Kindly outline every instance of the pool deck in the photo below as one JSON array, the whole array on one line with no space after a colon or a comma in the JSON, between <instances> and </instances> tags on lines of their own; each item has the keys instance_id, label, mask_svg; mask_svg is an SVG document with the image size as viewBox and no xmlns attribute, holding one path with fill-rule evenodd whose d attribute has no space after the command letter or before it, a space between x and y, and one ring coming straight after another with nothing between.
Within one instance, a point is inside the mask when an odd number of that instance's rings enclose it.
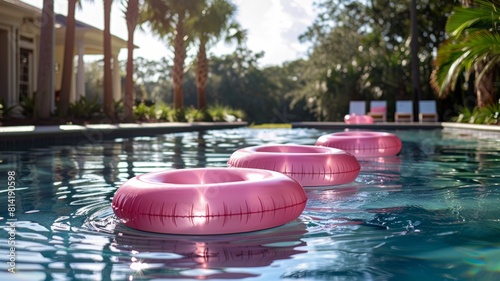
<instances>
[{"instance_id":1,"label":"pool deck","mask_svg":"<svg viewBox=\"0 0 500 281\"><path fill-rule=\"evenodd\" d=\"M0 148L14 147L20 144L36 145L42 143L49 143L62 144L75 141L98 142L105 139L124 138L143 136L152 136L180 132L203 131L207 130L239 128L248 126L248 122L195 122L191 123L169 122L164 123L139 123L105 124L40 126L0 126ZM437 122L421 123L416 122L400 123L391 122L370 124L347 124L343 122L292 122L292 128L312 128L326 130L360 129L383 130L403 130L407 129L426 130L442 129L447 130L461 130L465 132L478 132L482 135L494 135L498 137L500 133L500 126L490 125L482 125L446 122L441 123Z\"/></svg>"},{"instance_id":2,"label":"pool deck","mask_svg":"<svg viewBox=\"0 0 500 281\"><path fill-rule=\"evenodd\" d=\"M484 125L463 123L447 122L425 122L421 123L417 122L391 122L368 124L346 124L343 122L292 122L292 128L311 128L329 130L358 129L388 130L403 130L407 129L420 130L432 130L436 129L453 130L472 131L496 134L500 134L500 126L496 125Z\"/></svg>"},{"instance_id":3,"label":"pool deck","mask_svg":"<svg viewBox=\"0 0 500 281\"><path fill-rule=\"evenodd\" d=\"M417 130L442 130L445 132L458 132L462 134L471 135L481 138L500 138L500 126L496 125L484 125L463 123L447 122L427 122L422 123L416 122L398 122L400 123L391 122L368 124L346 124L342 122L296 122L292 124L292 128L312 128L324 130L340 130L349 129L372 130L410 130L408 129Z\"/></svg>"},{"instance_id":4,"label":"pool deck","mask_svg":"<svg viewBox=\"0 0 500 281\"><path fill-rule=\"evenodd\" d=\"M330 130L357 129L364 129L387 130L417 129L426 129L430 130L435 129L443 129L443 123L433 122L424 123L412 122L401 122L397 123L393 122L388 122L368 124L347 124L343 122L292 122L292 128L310 128Z\"/></svg>"},{"instance_id":5,"label":"pool deck","mask_svg":"<svg viewBox=\"0 0 500 281\"><path fill-rule=\"evenodd\" d=\"M82 141L93 143L108 139L143 136L152 136L170 133L183 132L201 131L217 129L227 129L244 127L248 126L248 122L194 122L190 123L172 122L167 122L163 123L139 123L105 124L73 125L55 125L33 126L0 126L0 148L11 147L20 144L35 145L39 143L63 144L69 142Z\"/></svg>"}]
</instances>

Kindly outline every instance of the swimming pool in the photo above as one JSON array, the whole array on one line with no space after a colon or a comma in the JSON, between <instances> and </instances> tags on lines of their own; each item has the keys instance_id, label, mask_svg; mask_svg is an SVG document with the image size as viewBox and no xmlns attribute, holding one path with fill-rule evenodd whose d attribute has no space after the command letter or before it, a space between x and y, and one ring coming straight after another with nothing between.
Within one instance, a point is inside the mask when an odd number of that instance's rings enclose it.
<instances>
[{"instance_id":1,"label":"swimming pool","mask_svg":"<svg viewBox=\"0 0 500 281\"><path fill-rule=\"evenodd\" d=\"M117 223L110 206L114 191L130 177L152 171L193 167L224 167L230 155L238 148L267 143L286 143L313 144L319 136L333 131L310 129L250 129L244 128L146 137L70 145L18 149L0 152L0 280L114 280L227 279L266 280L289 279L316 280L499 280L500 272L500 141L494 137L481 138L460 131L422 130L389 131L398 135L403 142L403 149L399 156L360 160L362 170L354 183L338 186L305 189L309 202L299 219L280 227L256 232L231 235L199 236L166 235L140 232ZM16 191L9 194L8 187L15 179ZM15 263L15 276L9 272L12 259ZM15 203L12 215L8 209L10 203Z\"/></svg>"}]
</instances>

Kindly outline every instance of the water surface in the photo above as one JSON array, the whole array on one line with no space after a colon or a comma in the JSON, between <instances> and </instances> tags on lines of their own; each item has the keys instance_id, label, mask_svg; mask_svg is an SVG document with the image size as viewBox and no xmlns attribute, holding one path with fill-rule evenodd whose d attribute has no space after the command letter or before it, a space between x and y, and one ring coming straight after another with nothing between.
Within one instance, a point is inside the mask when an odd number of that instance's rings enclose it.
<instances>
[{"instance_id":1,"label":"water surface","mask_svg":"<svg viewBox=\"0 0 500 281\"><path fill-rule=\"evenodd\" d=\"M201 167L225 167L229 157L237 148L268 143L313 144L320 135L334 132L309 129L292 129L256 130L247 128L174 134L69 145L31 148L21 147L17 150L0 151L0 280L169 280L173 279L254 280L296 279L303 280L498 280L500 275L500 141L494 135L482 138L466 132L433 130L423 131L394 131L404 142L400 156L360 159L361 173L353 183L337 186L305 188L309 203L299 219L277 228L243 234L204 236L187 236L147 233L127 228L116 220L110 206L114 192L126 180L139 174L166 169ZM16 173L15 214L9 217L7 183L9 170ZM15 275L8 272L12 244L10 224L15 218Z\"/></svg>"}]
</instances>

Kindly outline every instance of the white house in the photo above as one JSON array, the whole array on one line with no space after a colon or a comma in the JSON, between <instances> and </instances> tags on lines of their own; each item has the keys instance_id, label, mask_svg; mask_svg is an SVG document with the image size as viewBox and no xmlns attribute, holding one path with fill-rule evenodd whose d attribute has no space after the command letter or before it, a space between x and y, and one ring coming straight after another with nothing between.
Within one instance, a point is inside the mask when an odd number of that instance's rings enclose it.
<instances>
[{"instance_id":1,"label":"white house","mask_svg":"<svg viewBox=\"0 0 500 281\"><path fill-rule=\"evenodd\" d=\"M30 5L18 0L0 0L0 99L4 101L7 106L18 105L23 97L32 97L36 87L39 41L40 41L41 9ZM78 58L75 68L72 90L71 101L75 101L81 96L85 96L84 55L90 54L95 55L103 54L103 31L85 23L76 21L75 40L75 54ZM62 70L66 16L57 14L55 20L54 77L54 93L60 89L61 85ZM121 89L119 63L117 57L121 49L127 48L127 41L112 35L113 69L118 70L113 72L113 88L115 101L121 99L123 94ZM54 94L52 104L54 110Z\"/></svg>"}]
</instances>

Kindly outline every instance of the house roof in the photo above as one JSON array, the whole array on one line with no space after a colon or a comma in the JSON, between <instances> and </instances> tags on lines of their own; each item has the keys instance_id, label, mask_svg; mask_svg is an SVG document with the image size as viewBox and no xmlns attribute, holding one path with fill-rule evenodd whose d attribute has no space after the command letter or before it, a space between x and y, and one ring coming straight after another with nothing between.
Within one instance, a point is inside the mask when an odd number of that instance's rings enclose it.
<instances>
[{"instance_id":1,"label":"house roof","mask_svg":"<svg viewBox=\"0 0 500 281\"><path fill-rule=\"evenodd\" d=\"M103 31L100 29L86 23L76 20L75 23L75 38L77 42L81 42L84 46L84 50L85 54L103 54L103 46L102 42L103 38ZM55 18L57 26L56 31L56 45L64 45L64 40L67 21L67 17L60 14L56 14ZM112 43L113 53L118 53L120 49L127 48L127 41L117 36L112 35Z\"/></svg>"},{"instance_id":2,"label":"house roof","mask_svg":"<svg viewBox=\"0 0 500 281\"><path fill-rule=\"evenodd\" d=\"M17 7L23 10L27 10L27 11L36 13L36 12L40 13L41 11L40 9L36 7L26 3L19 0L0 0L0 2L3 2L14 7Z\"/></svg>"},{"instance_id":3,"label":"house roof","mask_svg":"<svg viewBox=\"0 0 500 281\"><path fill-rule=\"evenodd\" d=\"M9 22L11 23L17 20L22 20L31 19L35 16L36 17L41 15L41 10L34 6L28 4L19 0L0 0L0 18L2 22Z\"/></svg>"},{"instance_id":4,"label":"house roof","mask_svg":"<svg viewBox=\"0 0 500 281\"><path fill-rule=\"evenodd\" d=\"M56 23L60 24L60 25L65 27L66 26L67 18L66 16L60 14L56 14L55 17L55 19ZM75 21L75 27L78 28L89 28L98 29L95 27L80 21L76 20Z\"/></svg>"},{"instance_id":5,"label":"house roof","mask_svg":"<svg viewBox=\"0 0 500 281\"><path fill-rule=\"evenodd\" d=\"M102 30L89 24L76 20L75 25L75 38L77 42L84 45L84 54L103 54L103 46L102 41L103 39ZM42 13L41 9L19 0L0 0L0 6L6 6L17 13L10 15L13 17L26 17L33 18L40 17ZM64 45L64 41L67 19L66 15L56 14L55 19L56 26L55 30L56 38L56 45ZM112 35L112 43L113 53L118 53L119 50L127 47L127 41L117 36ZM136 45L135 48L139 48Z\"/></svg>"},{"instance_id":6,"label":"house roof","mask_svg":"<svg viewBox=\"0 0 500 281\"><path fill-rule=\"evenodd\" d=\"M103 54L104 51L103 46L103 32L102 30L82 22L76 20L75 25L75 36L76 44L75 48L79 44L83 44L85 54L92 54L96 55ZM66 16L58 14L56 16L56 24L57 26L55 32L56 38L55 45L63 45L66 43L64 41L66 29ZM117 54L120 49L127 48L127 41L116 36L112 35L111 37L113 53Z\"/></svg>"}]
</instances>

